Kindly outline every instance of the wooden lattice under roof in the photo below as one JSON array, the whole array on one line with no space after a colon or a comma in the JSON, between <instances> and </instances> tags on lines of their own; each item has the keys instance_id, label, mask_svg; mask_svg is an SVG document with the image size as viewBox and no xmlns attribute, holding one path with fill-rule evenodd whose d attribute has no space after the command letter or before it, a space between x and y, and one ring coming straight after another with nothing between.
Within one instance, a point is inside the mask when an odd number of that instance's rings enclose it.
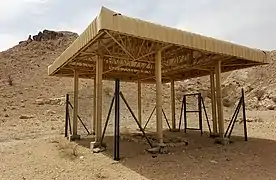
<instances>
[{"instance_id":1,"label":"wooden lattice under roof","mask_svg":"<svg viewBox=\"0 0 276 180\"><path fill-rule=\"evenodd\" d=\"M81 35L57 58L53 64L48 67L48 71L49 75L68 77L74 77L74 70L78 69L80 78L91 78L95 77L96 71L96 60L103 60L103 79L113 80L116 78L125 81L155 82L155 53L162 49L162 81L167 82L171 80L180 80L208 75L215 66L217 60L221 60L221 71L224 72L260 65L268 63L267 52L246 47L222 41L192 33L159 25L121 15L108 9L103 7L100 13Z\"/></svg>"}]
</instances>

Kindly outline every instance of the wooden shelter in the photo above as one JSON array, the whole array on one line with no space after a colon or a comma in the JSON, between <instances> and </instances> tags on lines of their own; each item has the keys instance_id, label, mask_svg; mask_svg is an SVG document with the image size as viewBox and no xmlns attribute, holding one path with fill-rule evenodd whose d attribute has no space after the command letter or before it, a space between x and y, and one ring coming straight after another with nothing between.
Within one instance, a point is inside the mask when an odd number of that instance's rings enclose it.
<instances>
[{"instance_id":1,"label":"wooden shelter","mask_svg":"<svg viewBox=\"0 0 276 180\"><path fill-rule=\"evenodd\" d=\"M186 79L209 75L211 80L212 98L213 132L217 133L217 123L218 121L219 133L222 137L224 133L223 121L224 123L221 90L221 73L254 66L268 64L267 52L250 48L176 29L163 26L137 19L125 16L103 7L99 14L85 30L48 68L49 76L74 77L74 103L73 136L77 135L78 92L78 78L86 78L95 80L94 93L95 97L94 116L93 122L96 135L96 141L100 142L102 130L102 80L113 80L118 79L125 81L137 82L138 86L138 118L141 123L141 83L156 83L156 129L159 142L163 144L162 103L162 83L171 82L171 92L172 100L171 105L172 125L175 129L175 111L174 88L174 82Z\"/></svg>"}]
</instances>

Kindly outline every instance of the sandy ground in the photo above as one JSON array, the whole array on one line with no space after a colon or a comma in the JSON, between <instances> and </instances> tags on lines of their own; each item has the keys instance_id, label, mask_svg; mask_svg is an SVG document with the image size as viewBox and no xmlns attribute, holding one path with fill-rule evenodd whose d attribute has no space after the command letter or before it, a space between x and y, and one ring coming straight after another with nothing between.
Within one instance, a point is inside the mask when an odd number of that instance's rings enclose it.
<instances>
[{"instance_id":1,"label":"sandy ground","mask_svg":"<svg viewBox=\"0 0 276 180\"><path fill-rule=\"evenodd\" d=\"M153 156L144 150L149 147L146 143L140 143L129 141L124 138L121 142L121 160L119 164L112 160L113 152L113 137L107 136L105 140L109 146L104 153L94 154L88 149L90 140L85 138L77 143L69 143L62 137L63 127L62 120L50 121L45 121L45 125L52 127L40 134L32 133L25 129L42 129L36 123L36 119L22 121L22 125L5 122L1 124L0 161L0 179L6 180L13 179L91 179L149 179L154 180L177 179L246 179L276 179L276 175L275 171L276 167L276 138L275 111L266 111L260 112L252 111L248 111L248 127L249 141L245 142L241 137L232 139L234 142L226 146L218 145L205 133L202 137L198 131L189 131L186 135L182 132L166 132L165 137L178 137L185 138L189 144L175 147L169 147L169 153L155 156ZM131 121L122 123L122 133L135 131L136 125ZM242 124L237 124L236 129L232 135L242 135ZM149 130L154 129L154 118L149 125ZM112 133L112 121L108 128L108 134ZM17 136L6 136L13 133L17 134ZM225 115L230 117L230 113Z\"/></svg>"}]
</instances>

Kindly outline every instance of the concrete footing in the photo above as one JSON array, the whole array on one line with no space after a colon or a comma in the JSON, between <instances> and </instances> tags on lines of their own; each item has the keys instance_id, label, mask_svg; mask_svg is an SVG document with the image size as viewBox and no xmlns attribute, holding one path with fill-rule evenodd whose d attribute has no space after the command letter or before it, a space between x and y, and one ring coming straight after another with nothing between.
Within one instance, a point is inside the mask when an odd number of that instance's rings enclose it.
<instances>
[{"instance_id":1,"label":"concrete footing","mask_svg":"<svg viewBox=\"0 0 276 180\"><path fill-rule=\"evenodd\" d=\"M217 133L210 133L210 138L218 138L219 136L219 134Z\"/></svg>"},{"instance_id":2,"label":"concrete footing","mask_svg":"<svg viewBox=\"0 0 276 180\"><path fill-rule=\"evenodd\" d=\"M105 151L106 148L106 144L104 143L101 144L100 142L90 142L90 148L93 153L97 153Z\"/></svg>"},{"instance_id":3,"label":"concrete footing","mask_svg":"<svg viewBox=\"0 0 276 180\"><path fill-rule=\"evenodd\" d=\"M223 145L228 145L230 143L229 138L223 137L224 138L219 137L217 138L215 138L215 143Z\"/></svg>"},{"instance_id":4,"label":"concrete footing","mask_svg":"<svg viewBox=\"0 0 276 180\"><path fill-rule=\"evenodd\" d=\"M164 144L159 144L156 146L145 150L148 152L152 154L167 154L168 152L168 146L167 148L166 144L162 143Z\"/></svg>"},{"instance_id":5,"label":"concrete footing","mask_svg":"<svg viewBox=\"0 0 276 180\"><path fill-rule=\"evenodd\" d=\"M71 135L69 138L70 141L74 141L79 140L81 139L80 135Z\"/></svg>"},{"instance_id":6,"label":"concrete footing","mask_svg":"<svg viewBox=\"0 0 276 180\"><path fill-rule=\"evenodd\" d=\"M179 132L181 130L177 129L172 129L169 131L174 132Z\"/></svg>"}]
</instances>

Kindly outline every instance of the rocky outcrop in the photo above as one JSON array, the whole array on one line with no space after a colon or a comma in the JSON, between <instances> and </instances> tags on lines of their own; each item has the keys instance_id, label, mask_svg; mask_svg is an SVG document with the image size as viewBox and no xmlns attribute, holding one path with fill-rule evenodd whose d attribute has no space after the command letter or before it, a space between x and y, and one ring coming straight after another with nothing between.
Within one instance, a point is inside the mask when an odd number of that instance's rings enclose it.
<instances>
[{"instance_id":1,"label":"rocky outcrop","mask_svg":"<svg viewBox=\"0 0 276 180\"><path fill-rule=\"evenodd\" d=\"M38 34L33 36L33 40L36 41L41 41L50 40L54 40L64 36L63 33L59 32L52 31L48 30L44 30L43 32L39 32Z\"/></svg>"},{"instance_id":2,"label":"rocky outcrop","mask_svg":"<svg viewBox=\"0 0 276 180\"><path fill-rule=\"evenodd\" d=\"M20 41L19 44L32 42L33 41L41 42L42 41L52 40L56 40L65 36L73 36L77 37L78 35L74 33L73 35L71 32L65 32L67 31L61 32L63 31L59 32L48 30L43 30L41 33L41 31L36 35L29 35L28 39L24 41Z\"/></svg>"}]
</instances>

